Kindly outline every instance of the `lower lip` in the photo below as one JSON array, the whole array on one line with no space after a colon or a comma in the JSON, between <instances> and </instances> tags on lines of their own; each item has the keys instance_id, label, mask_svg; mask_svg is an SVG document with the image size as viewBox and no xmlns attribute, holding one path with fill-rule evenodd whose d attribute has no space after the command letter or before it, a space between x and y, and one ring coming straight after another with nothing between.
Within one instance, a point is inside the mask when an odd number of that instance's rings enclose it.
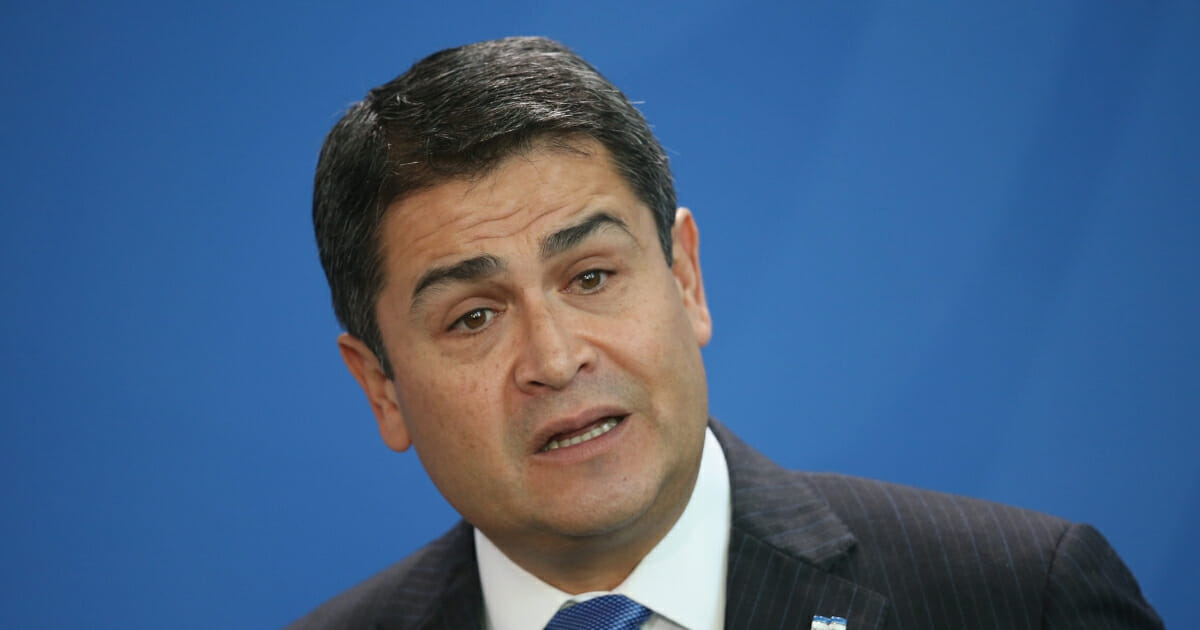
<instances>
[{"instance_id":1,"label":"lower lip","mask_svg":"<svg viewBox=\"0 0 1200 630\"><path fill-rule=\"evenodd\" d=\"M537 460L558 464L568 464L592 458L612 448L623 435L631 418L627 416L607 432L590 440L574 445L546 451L539 451L534 454Z\"/></svg>"}]
</instances>

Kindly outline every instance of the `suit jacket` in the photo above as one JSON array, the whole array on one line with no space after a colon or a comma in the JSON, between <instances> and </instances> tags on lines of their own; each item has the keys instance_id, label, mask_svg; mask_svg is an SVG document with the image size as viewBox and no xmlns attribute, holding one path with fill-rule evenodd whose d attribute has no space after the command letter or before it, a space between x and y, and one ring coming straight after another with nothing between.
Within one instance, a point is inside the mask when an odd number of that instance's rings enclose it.
<instances>
[{"instance_id":1,"label":"suit jacket","mask_svg":"<svg viewBox=\"0 0 1200 630\"><path fill-rule=\"evenodd\" d=\"M1092 527L1013 507L837 474L815 474L783 470L714 421L710 425L723 447L730 472L732 508L725 628L755 630L809 629L814 615L846 617L848 629L907 629L1162 628L1162 623L1144 599L1134 578L1102 536ZM482 628L483 603L470 525L462 523L406 559L331 600L294 624L291 628L467 629Z\"/></svg>"}]
</instances>

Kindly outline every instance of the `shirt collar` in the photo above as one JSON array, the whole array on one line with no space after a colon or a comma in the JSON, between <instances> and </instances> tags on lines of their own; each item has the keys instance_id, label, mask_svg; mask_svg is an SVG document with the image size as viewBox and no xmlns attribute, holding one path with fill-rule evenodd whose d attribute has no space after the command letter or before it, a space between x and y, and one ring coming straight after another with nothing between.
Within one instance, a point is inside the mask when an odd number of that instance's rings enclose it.
<instances>
[{"instance_id":1,"label":"shirt collar","mask_svg":"<svg viewBox=\"0 0 1200 630\"><path fill-rule=\"evenodd\" d=\"M731 514L729 476L723 452L712 431L707 429L697 481L685 510L663 539L646 555L630 575L611 592L626 595L679 626L692 630L722 629L724 622L726 567ZM474 532L487 626L492 630L524 630L544 627L566 601L583 601L606 593L598 592L572 596L542 581L513 562L476 528Z\"/></svg>"}]
</instances>

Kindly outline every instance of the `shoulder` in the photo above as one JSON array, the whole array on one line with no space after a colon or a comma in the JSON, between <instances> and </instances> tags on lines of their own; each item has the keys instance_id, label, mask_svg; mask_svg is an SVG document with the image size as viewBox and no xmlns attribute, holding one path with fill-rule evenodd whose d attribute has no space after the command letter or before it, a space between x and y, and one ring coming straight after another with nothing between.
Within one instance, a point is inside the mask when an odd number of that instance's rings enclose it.
<instances>
[{"instance_id":1,"label":"shoulder","mask_svg":"<svg viewBox=\"0 0 1200 630\"><path fill-rule=\"evenodd\" d=\"M848 566L851 572L881 589L932 609L945 608L945 614L971 627L985 619L1005 619L1015 627L1026 623L1051 628L1161 628L1161 622L1144 599L1137 581L1104 537L1095 528L1039 512L973 498L844 475L800 473L854 533L858 544Z\"/></svg>"},{"instance_id":2,"label":"shoulder","mask_svg":"<svg viewBox=\"0 0 1200 630\"><path fill-rule=\"evenodd\" d=\"M955 563L963 557L1003 560L1005 564L1020 560L1024 566L1048 569L1052 551L1071 525L1068 521L1042 513L971 498L841 474L794 471L781 468L714 421L713 427L724 448L730 471L734 505L734 522L770 542L799 525L828 531L827 537L839 536L854 540L855 556L877 557L909 567L915 554ZM791 546L804 549L823 541L809 538L792 542Z\"/></svg>"},{"instance_id":3,"label":"shoulder","mask_svg":"<svg viewBox=\"0 0 1200 630\"><path fill-rule=\"evenodd\" d=\"M744 443L717 422L709 424L720 439L729 465L734 510L733 529L769 548L804 561L890 601L892 622L905 627L1162 628L1162 623L1145 600L1135 579L1105 539L1093 528L1039 512L972 498L839 474L801 472L783 469Z\"/></svg>"},{"instance_id":4,"label":"shoulder","mask_svg":"<svg viewBox=\"0 0 1200 630\"><path fill-rule=\"evenodd\" d=\"M1016 550L1037 554L1037 564L1048 567L1050 559L1044 554L1054 549L1073 524L1067 520L1039 512L984 500L874 480L829 473L802 473L805 479L851 528L862 543L867 544L901 538L914 544L924 542L946 548L968 548L973 553L981 553L995 546L995 553L1010 554Z\"/></svg>"},{"instance_id":5,"label":"shoulder","mask_svg":"<svg viewBox=\"0 0 1200 630\"><path fill-rule=\"evenodd\" d=\"M289 626L288 630L308 630L324 628L413 628L426 626L432 616L446 613L443 605L449 597L468 601L480 598L471 527L464 523L460 523L447 533L418 550L408 557L333 598Z\"/></svg>"}]
</instances>

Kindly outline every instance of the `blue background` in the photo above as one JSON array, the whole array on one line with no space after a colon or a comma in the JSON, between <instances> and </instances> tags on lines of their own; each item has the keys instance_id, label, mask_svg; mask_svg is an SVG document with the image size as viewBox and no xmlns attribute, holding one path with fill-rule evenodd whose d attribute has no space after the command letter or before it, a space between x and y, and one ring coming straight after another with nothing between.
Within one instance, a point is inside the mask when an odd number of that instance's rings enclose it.
<instances>
[{"instance_id":1,"label":"blue background","mask_svg":"<svg viewBox=\"0 0 1200 630\"><path fill-rule=\"evenodd\" d=\"M1200 626L1192 592L1200 583L1200 324L1200 7L1194 2L936 3L817 2L792 7L728 2L666 6L488 3L466 6L370 2L351 9L291 3L6 3L0 14L3 108L2 350L0 474L0 627L192 628L277 627L409 552L455 519L411 455L394 455L379 442L370 411L334 351L336 330L309 225L311 177L319 144L344 107L434 49L510 34L545 34L572 45L642 106L673 161L681 201L697 214L716 338L706 352L714 414L784 465L876 477L1030 507L1098 525L1131 566L1150 600L1173 628Z\"/></svg>"}]
</instances>

